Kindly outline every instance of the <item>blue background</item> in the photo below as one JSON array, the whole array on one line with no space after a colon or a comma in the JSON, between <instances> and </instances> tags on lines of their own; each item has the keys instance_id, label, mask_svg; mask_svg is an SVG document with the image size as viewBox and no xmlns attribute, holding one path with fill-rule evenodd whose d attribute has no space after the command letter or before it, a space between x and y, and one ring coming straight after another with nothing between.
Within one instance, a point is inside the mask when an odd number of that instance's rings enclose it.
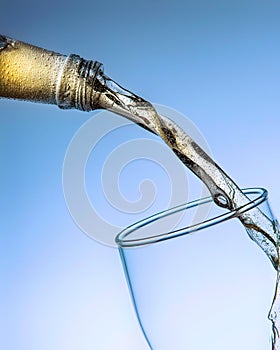
<instances>
[{"instance_id":1,"label":"blue background","mask_svg":"<svg viewBox=\"0 0 280 350\"><path fill-rule=\"evenodd\" d=\"M23 1L1 1L1 28L2 34L65 54L76 53L88 59L97 59L103 63L107 74L126 87L152 102L164 104L185 114L196 124L207 140L216 160L241 187L263 186L269 190L271 202L275 213L280 215L279 163L279 130L280 124L279 92L280 30L279 15L280 5L278 1L201 1L99 1L60 2L51 0L47 2ZM71 139L80 126L93 115L76 111L63 111L53 106L0 100L1 182L0 291L1 318L0 345L7 349L96 349L100 350L123 349L147 349L133 313L117 250L92 241L78 229L68 212L64 199L61 180L64 155Z\"/></svg>"}]
</instances>

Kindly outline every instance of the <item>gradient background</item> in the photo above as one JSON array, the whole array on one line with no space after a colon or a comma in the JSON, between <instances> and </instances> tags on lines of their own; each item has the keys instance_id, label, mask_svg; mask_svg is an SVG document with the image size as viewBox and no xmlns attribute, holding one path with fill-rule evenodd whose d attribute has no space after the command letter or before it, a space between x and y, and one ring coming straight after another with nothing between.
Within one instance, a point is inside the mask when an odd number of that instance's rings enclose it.
<instances>
[{"instance_id":1,"label":"gradient background","mask_svg":"<svg viewBox=\"0 0 280 350\"><path fill-rule=\"evenodd\" d=\"M77 53L86 58L96 59L104 63L106 73L124 86L152 102L164 104L186 114L203 133L217 161L241 187L263 186L269 190L271 203L275 213L280 215L279 162L279 71L280 51L279 47L280 27L279 17L280 5L278 1L204 1L109 1L105 2L85 1L63 3L51 0L46 2L4 0L1 4L1 30L2 34L65 54ZM147 346L139 330L132 308L117 251L91 240L78 229L68 212L64 199L61 179L64 155L71 139L80 126L93 115L76 111L62 111L55 107L14 101L0 100L1 181L0 292L0 337L0 347L7 349L47 350L52 349L145 350ZM164 183L158 193L163 196L166 187Z\"/></svg>"}]
</instances>

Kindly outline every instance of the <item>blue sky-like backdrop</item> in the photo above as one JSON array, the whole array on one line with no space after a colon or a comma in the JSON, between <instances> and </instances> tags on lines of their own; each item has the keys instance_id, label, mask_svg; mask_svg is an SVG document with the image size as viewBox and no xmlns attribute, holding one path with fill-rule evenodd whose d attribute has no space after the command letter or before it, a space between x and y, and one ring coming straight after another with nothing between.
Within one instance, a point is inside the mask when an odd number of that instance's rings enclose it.
<instances>
[{"instance_id":1,"label":"blue sky-like backdrop","mask_svg":"<svg viewBox=\"0 0 280 350\"><path fill-rule=\"evenodd\" d=\"M1 2L1 34L64 54L76 53L87 59L95 59L103 63L106 74L135 93L154 103L165 105L188 117L205 138L215 159L241 187L263 186L268 189L272 207L276 215L280 216L279 161L280 138L279 73L280 51L280 4L277 0L195 1L86 1L5 1ZM0 310L0 346L4 349L53 350L57 349L144 350L148 349L134 315L117 250L90 239L77 227L68 211L63 194L62 178L63 162L68 145L77 130L98 112L63 111L56 107L1 99L0 103L1 211L0 260ZM168 206L168 176L153 164L147 166L140 160L133 163L130 173L126 168L120 183L120 189L132 202L139 197L138 182L147 177L159 182L157 196L151 210L157 211ZM86 177L90 197L104 217L113 215L100 198L90 181L103 164L102 143L99 152L90 156ZM129 136L120 136L120 143L137 137L158 140L146 132L135 127ZM124 226L132 222L121 219L116 215L113 221ZM199 181L186 171L187 176L195 188ZM137 216L137 220L152 213L148 211ZM107 141L115 147L118 139L116 134L116 139ZM189 198L195 195L189 185Z\"/></svg>"}]
</instances>

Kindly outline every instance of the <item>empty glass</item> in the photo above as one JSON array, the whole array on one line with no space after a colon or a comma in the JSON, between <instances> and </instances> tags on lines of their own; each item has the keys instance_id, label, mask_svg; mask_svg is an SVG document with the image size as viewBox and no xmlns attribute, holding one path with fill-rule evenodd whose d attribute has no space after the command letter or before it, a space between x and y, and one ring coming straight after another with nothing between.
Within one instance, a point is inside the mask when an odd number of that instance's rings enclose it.
<instances>
[{"instance_id":1,"label":"empty glass","mask_svg":"<svg viewBox=\"0 0 280 350\"><path fill-rule=\"evenodd\" d=\"M213 203L211 197L194 201L160 213L135 224L122 231L116 238L123 266L137 316L145 337L152 350L200 350L204 349L223 350L241 350L246 349L263 350L271 348L271 324L267 317L273 297L275 278L275 271L272 265L261 249L250 239L238 218L239 215L257 206L274 221L267 199L267 191L263 189L247 189L243 192L250 198L250 202L237 210L227 212L213 204L211 208L211 212L206 220L199 220L198 209L203 213L209 212L209 204ZM178 223L175 230L165 229Z\"/></svg>"}]
</instances>

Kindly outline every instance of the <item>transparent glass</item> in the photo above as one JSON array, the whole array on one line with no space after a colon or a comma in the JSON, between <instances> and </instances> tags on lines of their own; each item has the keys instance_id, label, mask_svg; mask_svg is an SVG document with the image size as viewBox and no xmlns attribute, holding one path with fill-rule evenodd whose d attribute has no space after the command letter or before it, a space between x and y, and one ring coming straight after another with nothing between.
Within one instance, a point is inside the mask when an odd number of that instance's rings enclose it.
<instances>
[{"instance_id":1,"label":"transparent glass","mask_svg":"<svg viewBox=\"0 0 280 350\"><path fill-rule=\"evenodd\" d=\"M259 350L271 349L271 323L267 317L273 297L276 273L271 263L260 248L250 239L238 218L239 215L257 206L274 221L273 216L268 204L267 191L263 189L247 189L243 192L251 199L248 204L229 213L213 204L211 197L197 200L157 214L133 225L121 232L116 238L122 262L135 310L144 335L151 349L156 350L186 349L193 350L211 349L216 350L246 350L250 349ZM171 229L176 224L176 229Z\"/></svg>"}]
</instances>

